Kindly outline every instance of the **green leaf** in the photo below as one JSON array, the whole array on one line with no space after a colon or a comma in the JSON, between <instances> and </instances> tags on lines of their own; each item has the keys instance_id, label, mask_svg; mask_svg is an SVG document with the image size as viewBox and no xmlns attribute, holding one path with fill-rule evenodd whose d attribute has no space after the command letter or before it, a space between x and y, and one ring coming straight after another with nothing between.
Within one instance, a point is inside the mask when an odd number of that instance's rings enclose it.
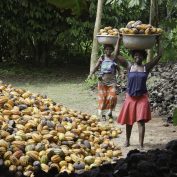
<instances>
[{"instance_id":1,"label":"green leaf","mask_svg":"<svg viewBox=\"0 0 177 177\"><path fill-rule=\"evenodd\" d=\"M107 0L105 4L107 5L108 4L116 4L121 5L123 2L123 0Z\"/></svg>"},{"instance_id":2,"label":"green leaf","mask_svg":"<svg viewBox=\"0 0 177 177\"><path fill-rule=\"evenodd\" d=\"M130 0L129 5L129 7L137 6L140 5L140 1L138 0Z\"/></svg>"},{"instance_id":3,"label":"green leaf","mask_svg":"<svg viewBox=\"0 0 177 177\"><path fill-rule=\"evenodd\" d=\"M28 2L25 0L24 0L21 2L22 6L27 7L28 7Z\"/></svg>"},{"instance_id":4,"label":"green leaf","mask_svg":"<svg viewBox=\"0 0 177 177\"><path fill-rule=\"evenodd\" d=\"M74 14L77 15L81 15L81 14L84 9L86 9L87 6L86 1L80 0L47 0L48 2L56 6L61 9L71 9Z\"/></svg>"},{"instance_id":5,"label":"green leaf","mask_svg":"<svg viewBox=\"0 0 177 177\"><path fill-rule=\"evenodd\" d=\"M106 5L109 4L115 3L115 0L107 0L105 3Z\"/></svg>"},{"instance_id":6,"label":"green leaf","mask_svg":"<svg viewBox=\"0 0 177 177\"><path fill-rule=\"evenodd\" d=\"M146 2L143 0L140 2L140 5L142 10L146 8Z\"/></svg>"}]
</instances>

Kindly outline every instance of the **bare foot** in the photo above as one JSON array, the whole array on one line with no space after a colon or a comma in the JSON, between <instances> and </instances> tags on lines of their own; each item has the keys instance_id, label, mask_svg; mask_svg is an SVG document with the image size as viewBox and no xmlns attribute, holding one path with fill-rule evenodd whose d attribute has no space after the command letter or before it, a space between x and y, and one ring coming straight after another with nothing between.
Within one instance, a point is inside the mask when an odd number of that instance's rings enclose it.
<instances>
[{"instance_id":1,"label":"bare foot","mask_svg":"<svg viewBox=\"0 0 177 177\"><path fill-rule=\"evenodd\" d=\"M109 113L108 116L109 119L113 119L113 117L112 113Z\"/></svg>"},{"instance_id":2,"label":"bare foot","mask_svg":"<svg viewBox=\"0 0 177 177\"><path fill-rule=\"evenodd\" d=\"M106 116L104 115L102 115L102 120L105 121L106 121Z\"/></svg>"},{"instance_id":3,"label":"bare foot","mask_svg":"<svg viewBox=\"0 0 177 177\"><path fill-rule=\"evenodd\" d=\"M124 146L127 147L131 146L129 145L131 144L127 141L126 141Z\"/></svg>"},{"instance_id":4,"label":"bare foot","mask_svg":"<svg viewBox=\"0 0 177 177\"><path fill-rule=\"evenodd\" d=\"M142 145L140 145L139 148L139 150L144 150L144 146Z\"/></svg>"}]
</instances>

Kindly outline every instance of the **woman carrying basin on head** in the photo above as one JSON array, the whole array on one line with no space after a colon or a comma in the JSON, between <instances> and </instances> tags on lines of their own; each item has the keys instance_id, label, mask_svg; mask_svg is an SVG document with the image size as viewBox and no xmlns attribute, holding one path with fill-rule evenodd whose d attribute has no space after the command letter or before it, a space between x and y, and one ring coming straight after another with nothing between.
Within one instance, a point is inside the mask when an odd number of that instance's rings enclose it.
<instances>
[{"instance_id":1,"label":"woman carrying basin on head","mask_svg":"<svg viewBox=\"0 0 177 177\"><path fill-rule=\"evenodd\" d=\"M114 46L110 44L105 44L104 47L104 55L101 56L96 64L94 68L91 72L89 76L90 78L100 67L100 73L98 79L99 79L98 84L98 114L101 116L102 120L106 120L106 116L109 116L107 117L112 118L112 112L115 108L117 101L117 93L116 88L117 84L116 77L116 73L120 71L118 66L116 62L115 61L116 56L113 54L112 54L114 50Z\"/></svg>"},{"instance_id":2,"label":"woman carrying basin on head","mask_svg":"<svg viewBox=\"0 0 177 177\"><path fill-rule=\"evenodd\" d=\"M151 118L150 104L148 100L148 95L146 83L147 79L149 73L156 64L157 64L161 57L162 53L162 51L160 47L159 39L158 37L157 44L157 55L151 62L144 64L143 63L143 62L146 58L147 54L145 50L133 50L132 49L131 54L134 60L133 64L129 62L121 56L119 54L119 48L121 39L119 35L117 43L118 50L117 48L116 50L118 53L116 55L118 60L121 65L127 69L128 77L128 81L126 95L122 108L117 119L117 122L121 124L126 124L126 139L125 146L129 146L130 144L130 138L132 129L134 122L138 122L139 136L139 140L140 148L143 148L145 131L145 123L149 121Z\"/></svg>"}]
</instances>

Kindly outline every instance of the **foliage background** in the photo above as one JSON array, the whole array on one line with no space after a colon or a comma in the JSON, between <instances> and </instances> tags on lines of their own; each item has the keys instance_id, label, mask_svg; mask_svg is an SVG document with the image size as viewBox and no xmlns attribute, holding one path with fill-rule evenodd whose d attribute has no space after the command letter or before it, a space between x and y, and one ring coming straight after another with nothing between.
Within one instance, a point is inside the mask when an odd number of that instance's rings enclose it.
<instances>
[{"instance_id":1,"label":"foliage background","mask_svg":"<svg viewBox=\"0 0 177 177\"><path fill-rule=\"evenodd\" d=\"M87 0L87 8L84 9L79 16L74 14L70 9L65 9L58 8L45 0L20 0L7 0L5 1L0 1L1 16L0 21L0 62L1 66L9 64L14 65L20 64L26 66L61 66L67 64L73 64L89 66L92 43L92 39L96 12L97 0ZM142 1L120 0L107 0L104 5L102 23L102 27L107 26L112 26L118 28L125 26L128 21L133 20L140 20L147 24L149 20L149 11L150 1L146 0ZM159 27L163 28L165 32L163 36L163 43L165 51L164 52L163 61L173 61L177 59L177 13L177 5L176 0L171 1L169 0L161 0L159 3ZM129 53L123 47L121 51L124 56ZM101 54L101 45L100 50L99 54Z\"/></svg>"}]
</instances>

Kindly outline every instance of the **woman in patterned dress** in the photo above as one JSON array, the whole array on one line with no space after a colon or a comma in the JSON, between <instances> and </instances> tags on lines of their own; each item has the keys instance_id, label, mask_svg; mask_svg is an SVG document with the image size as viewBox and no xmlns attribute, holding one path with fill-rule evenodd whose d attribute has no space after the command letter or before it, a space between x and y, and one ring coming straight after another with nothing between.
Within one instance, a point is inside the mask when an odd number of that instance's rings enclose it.
<instances>
[{"instance_id":1,"label":"woman in patterned dress","mask_svg":"<svg viewBox=\"0 0 177 177\"><path fill-rule=\"evenodd\" d=\"M99 75L98 88L98 113L104 121L105 119L106 121L106 115L110 118L112 118L112 112L115 108L117 101L117 93L116 88L117 84L116 77L116 73L120 71L118 66L115 61L116 56L112 54L114 49L114 46L109 44L105 44L104 47L104 55L99 58L94 68L91 72L89 76L89 78L100 68L101 71Z\"/></svg>"}]
</instances>

